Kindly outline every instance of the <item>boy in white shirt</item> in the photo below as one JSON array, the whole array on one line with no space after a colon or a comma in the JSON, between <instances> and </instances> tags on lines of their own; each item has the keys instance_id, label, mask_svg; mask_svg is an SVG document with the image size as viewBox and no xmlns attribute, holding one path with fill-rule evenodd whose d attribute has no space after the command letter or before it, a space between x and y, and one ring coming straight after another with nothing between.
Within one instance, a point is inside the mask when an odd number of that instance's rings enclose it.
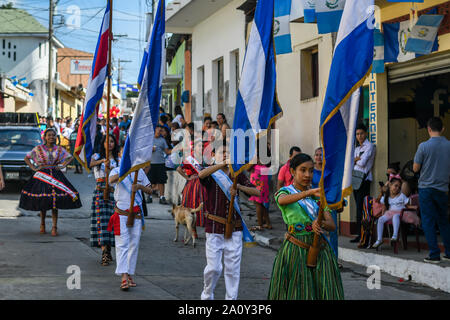
<instances>
[{"instance_id":1,"label":"boy in white shirt","mask_svg":"<svg viewBox=\"0 0 450 320\"><path fill-rule=\"evenodd\" d=\"M142 192L149 194L152 192L151 185L144 170L148 171L148 168L138 170L138 177L137 184L133 186L134 177L136 172L131 173L121 182L115 186L114 197L116 204L115 212L110 221L108 227L108 232L114 229L116 253L116 262L117 266L115 271L117 275L122 275L122 280L120 289L125 291L137 285L130 276L135 274L140 239L143 225L143 214L142 205L144 205ZM131 228L126 226L131 203L131 195L132 191L136 191L133 212L135 216L134 224ZM117 183L119 179L119 167L115 167L110 173L109 178L109 182L112 186Z\"/></svg>"}]
</instances>

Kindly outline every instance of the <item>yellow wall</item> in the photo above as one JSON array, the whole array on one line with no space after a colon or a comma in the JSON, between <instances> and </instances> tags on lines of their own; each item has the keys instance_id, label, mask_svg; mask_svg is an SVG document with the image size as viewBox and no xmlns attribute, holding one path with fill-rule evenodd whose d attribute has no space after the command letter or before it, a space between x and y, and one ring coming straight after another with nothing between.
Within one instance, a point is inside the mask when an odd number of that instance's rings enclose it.
<instances>
[{"instance_id":1,"label":"yellow wall","mask_svg":"<svg viewBox=\"0 0 450 320\"><path fill-rule=\"evenodd\" d=\"M378 5L381 9L381 20L382 22L391 20L404 15L410 13L411 8L414 7L418 11L425 9L447 2L449 0L426 0L422 3L414 3L413 6L411 2L399 3L388 3L385 1L376 1L376 5Z\"/></svg>"}]
</instances>

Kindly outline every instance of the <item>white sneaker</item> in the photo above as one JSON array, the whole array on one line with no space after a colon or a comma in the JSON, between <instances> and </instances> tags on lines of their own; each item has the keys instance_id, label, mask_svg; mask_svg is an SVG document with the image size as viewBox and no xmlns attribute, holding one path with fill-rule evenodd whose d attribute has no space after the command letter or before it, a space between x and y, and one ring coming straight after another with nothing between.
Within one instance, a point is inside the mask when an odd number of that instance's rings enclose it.
<instances>
[{"instance_id":1,"label":"white sneaker","mask_svg":"<svg viewBox=\"0 0 450 320\"><path fill-rule=\"evenodd\" d=\"M373 244L372 248L373 248L377 249L380 245L381 247L382 241L378 240Z\"/></svg>"}]
</instances>

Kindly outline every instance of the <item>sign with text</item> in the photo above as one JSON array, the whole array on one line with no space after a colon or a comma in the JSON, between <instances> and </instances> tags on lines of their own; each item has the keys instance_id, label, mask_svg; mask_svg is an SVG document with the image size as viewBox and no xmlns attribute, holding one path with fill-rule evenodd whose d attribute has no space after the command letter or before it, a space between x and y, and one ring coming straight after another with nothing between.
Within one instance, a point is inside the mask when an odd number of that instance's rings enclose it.
<instances>
[{"instance_id":1,"label":"sign with text","mask_svg":"<svg viewBox=\"0 0 450 320\"><path fill-rule=\"evenodd\" d=\"M93 60L71 59L70 69L70 73L73 74L84 74L89 75L91 71L92 67L92 64Z\"/></svg>"}]
</instances>

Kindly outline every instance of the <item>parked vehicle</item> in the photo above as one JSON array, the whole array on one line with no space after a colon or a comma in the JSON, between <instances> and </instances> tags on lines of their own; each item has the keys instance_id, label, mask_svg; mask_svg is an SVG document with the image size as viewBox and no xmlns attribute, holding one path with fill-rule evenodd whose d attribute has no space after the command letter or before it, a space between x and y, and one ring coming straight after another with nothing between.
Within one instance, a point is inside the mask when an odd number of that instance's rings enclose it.
<instances>
[{"instance_id":1,"label":"parked vehicle","mask_svg":"<svg viewBox=\"0 0 450 320\"><path fill-rule=\"evenodd\" d=\"M11 180L16 181L26 181L31 178L33 172L24 161L25 156L37 145L42 144L41 133L38 124L34 119L36 119L35 114L12 114L15 115L1 113L0 116L0 163L2 168L5 181Z\"/></svg>"}]
</instances>

